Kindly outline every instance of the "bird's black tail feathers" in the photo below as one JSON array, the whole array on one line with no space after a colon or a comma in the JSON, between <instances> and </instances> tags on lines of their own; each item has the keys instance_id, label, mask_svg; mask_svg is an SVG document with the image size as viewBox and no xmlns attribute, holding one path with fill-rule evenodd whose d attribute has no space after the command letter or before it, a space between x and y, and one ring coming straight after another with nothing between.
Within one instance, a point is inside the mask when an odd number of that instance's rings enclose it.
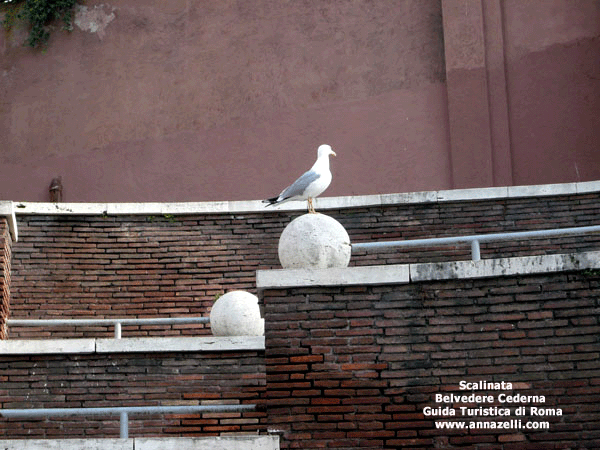
<instances>
[{"instance_id":1,"label":"bird's black tail feathers","mask_svg":"<svg viewBox=\"0 0 600 450\"><path fill-rule=\"evenodd\" d=\"M279 197L277 197L279 196L267 199L266 199L261 202L266 203L267 203L266 207L271 206L276 204Z\"/></svg>"}]
</instances>

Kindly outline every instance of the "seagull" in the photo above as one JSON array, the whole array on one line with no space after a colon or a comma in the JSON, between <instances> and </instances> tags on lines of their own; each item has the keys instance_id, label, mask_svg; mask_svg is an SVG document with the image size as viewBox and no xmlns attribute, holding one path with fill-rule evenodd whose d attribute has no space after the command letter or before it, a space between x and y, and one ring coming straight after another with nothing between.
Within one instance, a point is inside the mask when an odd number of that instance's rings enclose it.
<instances>
[{"instance_id":1,"label":"seagull","mask_svg":"<svg viewBox=\"0 0 600 450\"><path fill-rule=\"evenodd\" d=\"M316 161L311 168L301 176L292 184L283 190L278 196L264 200L263 203L267 203L267 206L280 204L292 200L308 200L308 213L316 213L313 204L313 199L325 191L331 182L332 175L329 169L329 155L337 156L329 145L325 145L318 146L318 156Z\"/></svg>"}]
</instances>

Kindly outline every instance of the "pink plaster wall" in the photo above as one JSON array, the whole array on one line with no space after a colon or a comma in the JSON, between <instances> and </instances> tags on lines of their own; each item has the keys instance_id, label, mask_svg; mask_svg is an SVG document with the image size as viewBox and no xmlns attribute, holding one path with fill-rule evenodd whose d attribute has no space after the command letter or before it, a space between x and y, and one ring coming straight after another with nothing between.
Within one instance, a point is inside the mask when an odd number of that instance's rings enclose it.
<instances>
[{"instance_id":1,"label":"pink plaster wall","mask_svg":"<svg viewBox=\"0 0 600 450\"><path fill-rule=\"evenodd\" d=\"M327 194L358 194L449 187L443 55L440 3L436 1L328 2L145 1L129 0L122 2L85 2L88 9L103 4L102 13L115 16L100 34L76 29L72 34L54 33L46 53L21 48L6 34L2 43L3 97L0 126L3 137L1 197L19 200L47 200L49 180L62 174L66 201L163 201L253 199L274 195L314 162L317 145L329 142L339 154L333 163L334 181Z\"/></svg>"},{"instance_id":2,"label":"pink plaster wall","mask_svg":"<svg viewBox=\"0 0 600 450\"><path fill-rule=\"evenodd\" d=\"M470 187L570 182L600 179L600 2L593 0L442 0L443 9L452 183L453 187Z\"/></svg>"},{"instance_id":3,"label":"pink plaster wall","mask_svg":"<svg viewBox=\"0 0 600 450\"><path fill-rule=\"evenodd\" d=\"M515 184L530 184L577 181L600 179L600 2L592 0L561 0L526 2L518 0L505 0L507 69L514 178Z\"/></svg>"},{"instance_id":4,"label":"pink plaster wall","mask_svg":"<svg viewBox=\"0 0 600 450\"><path fill-rule=\"evenodd\" d=\"M489 21L489 0L412 0L289 2L255 1L126 0L115 2L87 0L71 34L55 31L45 52L20 46L26 31L19 28L0 32L0 199L47 201L50 181L61 174L65 201L189 201L259 199L274 195L314 162L317 145L329 142L339 155L332 162L333 182L326 195L368 194L504 184L525 184L600 179L600 129L599 4L597 0L495 0L497 25ZM471 61L472 36L460 32L465 10L480 15L483 53L474 59L482 63L464 73L444 57L444 48L454 48L465 61ZM495 32L502 47L490 50L490 30ZM500 66L492 64L494 55L501 56ZM507 115L505 123L495 117L498 113Z\"/></svg>"}]
</instances>

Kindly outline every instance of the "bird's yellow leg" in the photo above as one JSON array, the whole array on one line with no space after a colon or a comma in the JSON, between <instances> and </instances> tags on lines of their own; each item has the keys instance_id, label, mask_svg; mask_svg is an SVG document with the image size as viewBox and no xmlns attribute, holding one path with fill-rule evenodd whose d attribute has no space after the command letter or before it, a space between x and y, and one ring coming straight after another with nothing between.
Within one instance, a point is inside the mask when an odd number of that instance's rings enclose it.
<instances>
[{"instance_id":1,"label":"bird's yellow leg","mask_svg":"<svg viewBox=\"0 0 600 450\"><path fill-rule=\"evenodd\" d=\"M312 198L309 197L307 200L308 202L308 212L311 213L316 213L315 209L314 208Z\"/></svg>"}]
</instances>

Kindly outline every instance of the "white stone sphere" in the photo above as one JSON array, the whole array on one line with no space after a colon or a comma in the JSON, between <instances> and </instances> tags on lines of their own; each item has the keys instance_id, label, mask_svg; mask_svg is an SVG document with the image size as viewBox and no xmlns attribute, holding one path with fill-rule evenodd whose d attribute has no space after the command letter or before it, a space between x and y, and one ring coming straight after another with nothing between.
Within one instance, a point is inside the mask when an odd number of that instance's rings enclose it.
<instances>
[{"instance_id":1,"label":"white stone sphere","mask_svg":"<svg viewBox=\"0 0 600 450\"><path fill-rule=\"evenodd\" d=\"M282 233L279 242L278 252L280 262L283 268L313 268L317 269L330 268L340 268L347 267L351 256L350 238L344 227L336 220L329 216L322 214L309 214L300 216L289 223Z\"/></svg>"},{"instance_id":2,"label":"white stone sphere","mask_svg":"<svg viewBox=\"0 0 600 450\"><path fill-rule=\"evenodd\" d=\"M232 291L223 295L215 301L210 312L211 333L216 336L262 336L264 333L264 319L261 318L257 297L249 292L241 291Z\"/></svg>"}]
</instances>

